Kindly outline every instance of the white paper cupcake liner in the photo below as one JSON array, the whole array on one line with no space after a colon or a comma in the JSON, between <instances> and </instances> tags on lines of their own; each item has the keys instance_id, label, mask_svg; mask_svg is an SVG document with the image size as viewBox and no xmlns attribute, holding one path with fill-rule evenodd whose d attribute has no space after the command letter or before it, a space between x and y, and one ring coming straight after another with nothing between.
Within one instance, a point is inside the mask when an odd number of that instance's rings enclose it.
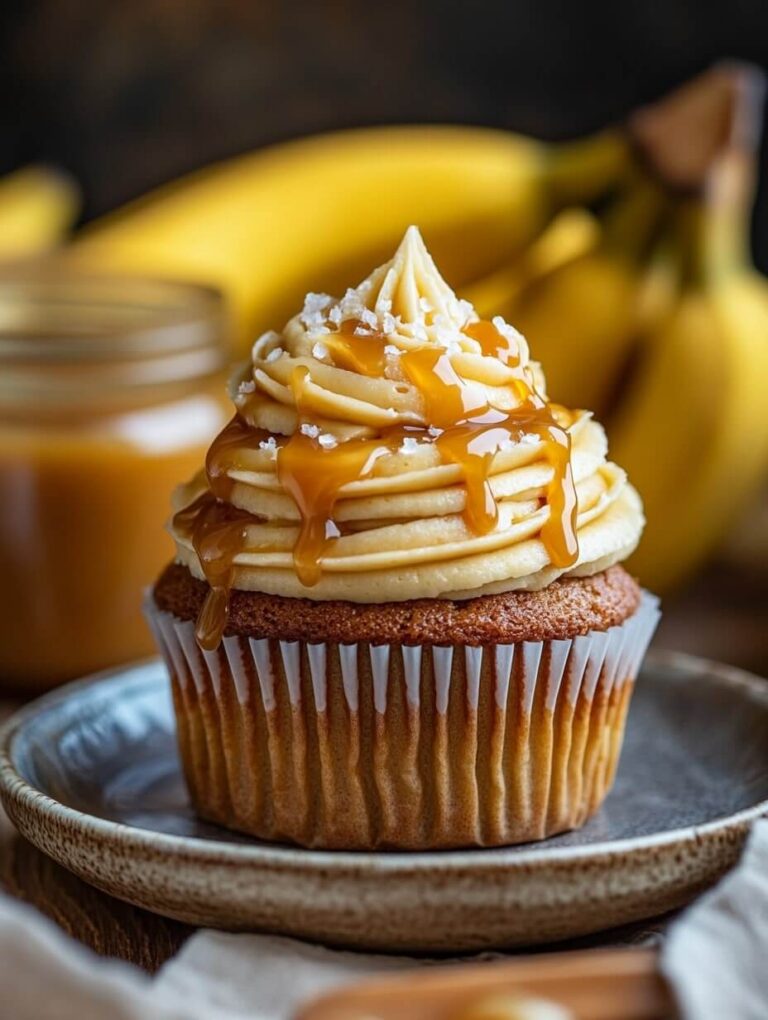
<instances>
[{"instance_id":1,"label":"white paper cupcake liner","mask_svg":"<svg viewBox=\"0 0 768 1020\"><path fill-rule=\"evenodd\" d=\"M194 637L194 622L182 620L148 602L146 613L171 676L182 762L194 806L202 817L263 838L329 848L427 848L509 844L534 840L581 825L600 806L614 779L633 682L660 615L656 598L644 592L639 610L621 625L570 639L485 646L415 646L292 642L229 636L216 651L201 651Z\"/></svg>"}]
</instances>

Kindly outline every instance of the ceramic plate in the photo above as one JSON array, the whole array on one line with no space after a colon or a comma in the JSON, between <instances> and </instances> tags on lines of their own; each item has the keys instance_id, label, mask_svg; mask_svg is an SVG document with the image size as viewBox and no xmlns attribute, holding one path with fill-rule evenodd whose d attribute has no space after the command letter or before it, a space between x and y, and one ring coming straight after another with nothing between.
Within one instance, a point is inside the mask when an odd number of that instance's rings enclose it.
<instances>
[{"instance_id":1,"label":"ceramic plate","mask_svg":"<svg viewBox=\"0 0 768 1020\"><path fill-rule=\"evenodd\" d=\"M686 903L736 862L751 820L768 811L768 682L737 670L681 655L650 654L636 690L618 780L602 811L581 830L536 844L502 849L419 853L318 852L262 843L198 821L191 812L179 768L167 677L160 662L149 662L70 685L25 708L6 725L0 737L0 790L6 809L22 834L47 854L100 889L158 913L200 925L272 931L334 943L394 950L452 951L539 943L588 933L656 915Z\"/></svg>"}]
</instances>

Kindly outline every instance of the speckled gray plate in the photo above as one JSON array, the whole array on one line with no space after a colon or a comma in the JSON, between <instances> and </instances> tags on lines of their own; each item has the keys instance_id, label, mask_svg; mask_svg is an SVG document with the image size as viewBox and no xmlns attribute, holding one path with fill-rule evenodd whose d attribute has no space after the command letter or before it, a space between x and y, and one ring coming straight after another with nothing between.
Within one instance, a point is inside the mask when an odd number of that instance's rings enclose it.
<instances>
[{"instance_id":1,"label":"speckled gray plate","mask_svg":"<svg viewBox=\"0 0 768 1020\"><path fill-rule=\"evenodd\" d=\"M309 851L261 843L198 821L191 812L179 770L167 680L161 663L151 662L73 684L28 706L6 725L0 736L0 791L8 813L24 836L52 857L100 889L156 912L203 925L268 930L337 943L401 950L456 950L538 943L583 934L660 914L691 899L737 861L750 820L768 811L768 682L736 670L683 655L651 654L637 687L617 783L602 812L580 831L519 848L425 853L353 853Z\"/></svg>"}]
</instances>

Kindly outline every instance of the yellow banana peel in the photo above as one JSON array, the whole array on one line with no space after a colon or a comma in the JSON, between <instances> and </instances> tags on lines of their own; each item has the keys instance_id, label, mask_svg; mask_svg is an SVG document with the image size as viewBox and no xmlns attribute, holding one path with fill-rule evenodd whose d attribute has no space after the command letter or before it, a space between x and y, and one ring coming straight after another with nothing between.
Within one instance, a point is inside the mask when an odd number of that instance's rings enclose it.
<instances>
[{"instance_id":1,"label":"yellow banana peel","mask_svg":"<svg viewBox=\"0 0 768 1020\"><path fill-rule=\"evenodd\" d=\"M586 208L574 207L559 212L537 239L515 259L486 276L462 288L462 296L471 302L482 319L501 315L509 320L513 317L515 304L524 288L536 280L595 248L600 236L599 220Z\"/></svg>"},{"instance_id":2,"label":"yellow banana peel","mask_svg":"<svg viewBox=\"0 0 768 1020\"><path fill-rule=\"evenodd\" d=\"M332 134L281 145L208 168L90 226L69 250L68 264L92 271L127 272L177 278L212 284L224 292L234 320L236 352L244 353L259 331L281 326L300 304L309 280L317 290L336 292L385 258L408 224L418 222L433 253L458 288L509 261L539 234L559 205L580 194L593 192L619 173L629 157L627 142L613 133L560 150L503 131L461 127L367 128Z\"/></svg>"}]
</instances>

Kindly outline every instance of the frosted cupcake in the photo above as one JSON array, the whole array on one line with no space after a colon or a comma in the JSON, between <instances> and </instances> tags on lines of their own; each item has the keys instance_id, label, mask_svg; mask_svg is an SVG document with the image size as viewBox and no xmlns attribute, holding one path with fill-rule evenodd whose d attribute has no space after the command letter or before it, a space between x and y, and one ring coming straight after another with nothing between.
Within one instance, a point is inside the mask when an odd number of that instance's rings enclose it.
<instances>
[{"instance_id":1,"label":"frosted cupcake","mask_svg":"<svg viewBox=\"0 0 768 1020\"><path fill-rule=\"evenodd\" d=\"M657 605L618 564L635 549L644 523L640 501L620 468L608 461L605 433L589 414L549 403L540 366L530 359L525 338L500 318L484 322L442 280L416 229L410 228L393 259L340 299L309 293L303 309L282 331L263 334L231 384L236 416L210 447L205 471L179 491L171 528L178 555L155 585L147 610L171 676L182 760L194 807L203 818L264 838L326 848L428 848L506 844L534 840L581 825L600 806L614 779L634 679L658 617Z\"/></svg>"}]
</instances>

